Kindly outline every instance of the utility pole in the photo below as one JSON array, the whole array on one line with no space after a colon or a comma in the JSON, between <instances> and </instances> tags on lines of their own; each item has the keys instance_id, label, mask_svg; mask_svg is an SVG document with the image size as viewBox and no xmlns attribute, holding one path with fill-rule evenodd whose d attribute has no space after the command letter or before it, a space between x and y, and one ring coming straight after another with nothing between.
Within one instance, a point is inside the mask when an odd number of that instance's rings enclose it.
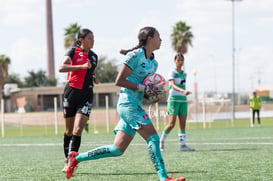
<instances>
[{"instance_id":1,"label":"utility pole","mask_svg":"<svg viewBox=\"0 0 273 181\"><path fill-rule=\"evenodd\" d=\"M232 122L234 121L235 117L235 5L235 1L240 2L238 1L243 1L241 0L227 0L232 2Z\"/></svg>"},{"instance_id":2,"label":"utility pole","mask_svg":"<svg viewBox=\"0 0 273 181\"><path fill-rule=\"evenodd\" d=\"M262 70L261 69L263 68L259 67L258 66L257 74L258 82L258 86L261 86L261 78Z\"/></svg>"},{"instance_id":3,"label":"utility pole","mask_svg":"<svg viewBox=\"0 0 273 181\"><path fill-rule=\"evenodd\" d=\"M55 78L55 70L54 65L55 67L54 58L54 52L53 35L53 31L52 14L52 5L51 0L46 0L46 19L47 37L47 77L50 78Z\"/></svg>"}]
</instances>

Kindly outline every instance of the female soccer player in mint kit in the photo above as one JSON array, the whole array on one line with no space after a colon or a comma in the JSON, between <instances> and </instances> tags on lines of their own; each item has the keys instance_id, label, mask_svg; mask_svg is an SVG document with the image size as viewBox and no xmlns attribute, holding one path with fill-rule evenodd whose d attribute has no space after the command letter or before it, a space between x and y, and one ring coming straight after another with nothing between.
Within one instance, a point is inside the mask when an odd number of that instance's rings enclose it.
<instances>
[{"instance_id":1,"label":"female soccer player in mint kit","mask_svg":"<svg viewBox=\"0 0 273 181\"><path fill-rule=\"evenodd\" d=\"M175 178L171 178L167 176L167 174L162 156L159 147L159 137L150 119L142 107L142 102L145 89L151 89L156 95L157 89L151 85L146 86L142 84L143 81L146 76L157 71L158 64L154 56L153 51L159 49L161 44L161 39L157 30L152 27L145 27L140 30L138 36L139 44L135 47L129 50L121 50L121 53L128 56L122 66L120 71L116 79L116 85L121 87L121 90L117 107L118 112L120 116L120 120L113 131L116 134L113 145L105 145L83 153L72 152L72 155L69 160L69 166L66 173L67 178L70 178L73 174L75 168L79 162L108 157L121 156L127 148L137 132L145 139L148 145L148 151L160 181L184 181L185 177Z\"/></svg>"}]
</instances>

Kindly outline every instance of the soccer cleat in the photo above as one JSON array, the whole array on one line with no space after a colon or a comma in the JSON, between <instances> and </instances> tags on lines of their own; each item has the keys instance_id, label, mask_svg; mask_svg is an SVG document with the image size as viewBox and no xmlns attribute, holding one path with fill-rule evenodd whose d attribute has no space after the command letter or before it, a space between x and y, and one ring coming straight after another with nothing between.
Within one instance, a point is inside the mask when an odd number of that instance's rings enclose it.
<instances>
[{"instance_id":1,"label":"soccer cleat","mask_svg":"<svg viewBox=\"0 0 273 181\"><path fill-rule=\"evenodd\" d=\"M67 179L70 179L73 175L75 169L76 169L79 162L76 160L76 156L78 153L74 151L73 150L71 157L69 158L68 167L66 171L66 175Z\"/></svg>"},{"instance_id":2,"label":"soccer cleat","mask_svg":"<svg viewBox=\"0 0 273 181\"><path fill-rule=\"evenodd\" d=\"M164 142L162 141L160 141L160 151L163 152L164 150Z\"/></svg>"},{"instance_id":3,"label":"soccer cleat","mask_svg":"<svg viewBox=\"0 0 273 181\"><path fill-rule=\"evenodd\" d=\"M168 177L168 179L167 177L165 181L184 181L187 179L184 177L172 178Z\"/></svg>"},{"instance_id":4,"label":"soccer cleat","mask_svg":"<svg viewBox=\"0 0 273 181\"><path fill-rule=\"evenodd\" d=\"M172 175L170 176L172 177L167 177L165 181L184 181L187 179L184 177L179 177L179 173L178 176L176 178L172 178L175 173L174 171Z\"/></svg>"},{"instance_id":5,"label":"soccer cleat","mask_svg":"<svg viewBox=\"0 0 273 181\"><path fill-rule=\"evenodd\" d=\"M62 168L62 172L66 173L68 166L68 159L66 157L64 162L65 164L65 165L63 169Z\"/></svg>"},{"instance_id":6,"label":"soccer cleat","mask_svg":"<svg viewBox=\"0 0 273 181\"><path fill-rule=\"evenodd\" d=\"M196 150L189 147L186 145L181 145L180 150L181 151L194 151Z\"/></svg>"}]
</instances>

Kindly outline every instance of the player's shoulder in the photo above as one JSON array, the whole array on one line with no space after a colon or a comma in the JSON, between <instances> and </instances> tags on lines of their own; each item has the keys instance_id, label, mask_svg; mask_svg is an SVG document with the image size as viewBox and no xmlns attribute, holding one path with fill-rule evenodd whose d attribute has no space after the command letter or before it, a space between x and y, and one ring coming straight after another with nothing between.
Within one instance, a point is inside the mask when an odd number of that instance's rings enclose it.
<instances>
[{"instance_id":1,"label":"player's shoulder","mask_svg":"<svg viewBox=\"0 0 273 181\"><path fill-rule=\"evenodd\" d=\"M66 49L66 52L75 52L75 49L77 48L73 47L68 47L70 48Z\"/></svg>"},{"instance_id":2,"label":"player's shoulder","mask_svg":"<svg viewBox=\"0 0 273 181\"><path fill-rule=\"evenodd\" d=\"M90 50L89 50L88 54L94 56L98 57L98 56L94 51Z\"/></svg>"},{"instance_id":3,"label":"player's shoulder","mask_svg":"<svg viewBox=\"0 0 273 181\"><path fill-rule=\"evenodd\" d=\"M88 56L91 57L93 58L91 59L98 60L98 56L94 51L90 50L88 53Z\"/></svg>"},{"instance_id":4,"label":"player's shoulder","mask_svg":"<svg viewBox=\"0 0 273 181\"><path fill-rule=\"evenodd\" d=\"M67 49L65 55L66 56L70 57L72 59L75 53L75 49L77 49L75 47L71 47Z\"/></svg>"},{"instance_id":5,"label":"player's shoulder","mask_svg":"<svg viewBox=\"0 0 273 181\"><path fill-rule=\"evenodd\" d=\"M132 59L138 58L144 55L144 50L142 48L138 48L138 49L133 50L127 53L127 56L130 58L134 58Z\"/></svg>"},{"instance_id":6,"label":"player's shoulder","mask_svg":"<svg viewBox=\"0 0 273 181\"><path fill-rule=\"evenodd\" d=\"M169 75L173 75L178 73L177 70L174 69L170 71L169 74Z\"/></svg>"}]
</instances>

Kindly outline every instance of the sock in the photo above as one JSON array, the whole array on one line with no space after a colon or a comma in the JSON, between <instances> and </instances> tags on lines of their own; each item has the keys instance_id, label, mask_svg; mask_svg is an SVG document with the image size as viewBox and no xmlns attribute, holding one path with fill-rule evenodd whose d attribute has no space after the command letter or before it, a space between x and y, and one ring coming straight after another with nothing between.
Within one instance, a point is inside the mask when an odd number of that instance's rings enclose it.
<instances>
[{"instance_id":1,"label":"sock","mask_svg":"<svg viewBox=\"0 0 273 181\"><path fill-rule=\"evenodd\" d=\"M149 154L156 171L157 171L157 175L159 176L160 180L161 181L165 181L167 177L167 174L164 163L163 158L162 158L159 146L159 136L156 134L152 135L147 139L147 141Z\"/></svg>"},{"instance_id":2,"label":"sock","mask_svg":"<svg viewBox=\"0 0 273 181\"><path fill-rule=\"evenodd\" d=\"M160 142L165 142L165 140L167 137L169 133L169 130L168 132L165 128L162 132L162 134L160 138Z\"/></svg>"},{"instance_id":3,"label":"sock","mask_svg":"<svg viewBox=\"0 0 273 181\"><path fill-rule=\"evenodd\" d=\"M71 140L72 136L67 136L64 132L63 143L64 154L66 158L68 157L69 149L69 144Z\"/></svg>"},{"instance_id":4,"label":"sock","mask_svg":"<svg viewBox=\"0 0 273 181\"><path fill-rule=\"evenodd\" d=\"M186 145L186 135L185 130L180 130L178 136L179 134L180 145L182 146Z\"/></svg>"},{"instance_id":5,"label":"sock","mask_svg":"<svg viewBox=\"0 0 273 181\"><path fill-rule=\"evenodd\" d=\"M76 156L76 160L80 162L82 161L93 160L103 158L110 157L121 156L123 154L113 143L112 145L108 145L99 147L91 150L84 153L81 153Z\"/></svg>"},{"instance_id":6,"label":"sock","mask_svg":"<svg viewBox=\"0 0 273 181\"><path fill-rule=\"evenodd\" d=\"M73 151L74 151L78 152L81 142L81 136L72 135L72 136L69 146L69 154Z\"/></svg>"}]
</instances>

